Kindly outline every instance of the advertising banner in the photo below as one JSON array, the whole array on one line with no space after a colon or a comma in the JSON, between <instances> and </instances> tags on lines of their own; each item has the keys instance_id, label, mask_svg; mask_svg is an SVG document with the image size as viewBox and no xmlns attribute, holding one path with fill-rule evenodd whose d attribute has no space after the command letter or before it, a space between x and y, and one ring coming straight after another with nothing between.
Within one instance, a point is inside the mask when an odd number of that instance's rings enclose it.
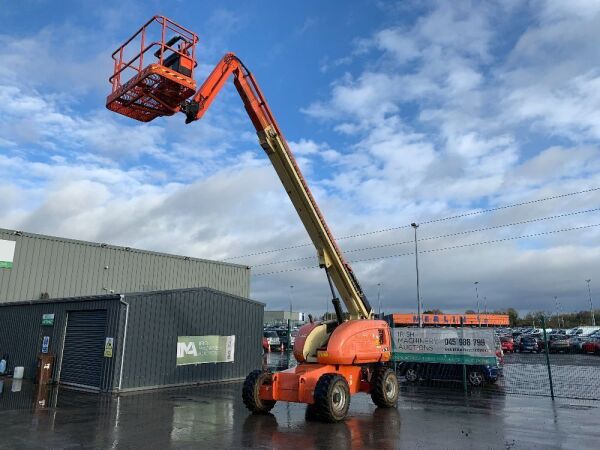
<instances>
[{"instance_id":1,"label":"advertising banner","mask_svg":"<svg viewBox=\"0 0 600 450\"><path fill-rule=\"evenodd\" d=\"M397 361L479 365L496 365L496 347L494 331L490 329L472 328L410 328L394 328L393 333L393 360Z\"/></svg>"},{"instance_id":2,"label":"advertising banner","mask_svg":"<svg viewBox=\"0 0 600 450\"><path fill-rule=\"evenodd\" d=\"M16 243L15 241L4 240L0 239L0 269L11 269L13 266L13 262Z\"/></svg>"},{"instance_id":3,"label":"advertising banner","mask_svg":"<svg viewBox=\"0 0 600 450\"><path fill-rule=\"evenodd\" d=\"M196 364L226 362L234 362L235 336L225 336L211 335L209 336L179 336L177 344L177 353L176 366Z\"/></svg>"}]
</instances>

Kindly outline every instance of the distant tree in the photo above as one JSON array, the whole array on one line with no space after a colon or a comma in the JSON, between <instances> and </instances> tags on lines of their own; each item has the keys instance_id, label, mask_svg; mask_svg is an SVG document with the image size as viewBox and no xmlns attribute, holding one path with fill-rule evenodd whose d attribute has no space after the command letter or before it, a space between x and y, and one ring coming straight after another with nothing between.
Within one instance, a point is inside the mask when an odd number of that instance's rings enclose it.
<instances>
[{"instance_id":1,"label":"distant tree","mask_svg":"<svg viewBox=\"0 0 600 450\"><path fill-rule=\"evenodd\" d=\"M519 315L517 310L513 308L507 308L506 313L509 317L509 325L512 327L516 326L519 319Z\"/></svg>"},{"instance_id":2,"label":"distant tree","mask_svg":"<svg viewBox=\"0 0 600 450\"><path fill-rule=\"evenodd\" d=\"M431 309L423 312L423 314L435 314L437 315L444 314L440 309Z\"/></svg>"},{"instance_id":3,"label":"distant tree","mask_svg":"<svg viewBox=\"0 0 600 450\"><path fill-rule=\"evenodd\" d=\"M466 310L465 313L466 314L476 314L476 311L469 309L470 310Z\"/></svg>"}]
</instances>

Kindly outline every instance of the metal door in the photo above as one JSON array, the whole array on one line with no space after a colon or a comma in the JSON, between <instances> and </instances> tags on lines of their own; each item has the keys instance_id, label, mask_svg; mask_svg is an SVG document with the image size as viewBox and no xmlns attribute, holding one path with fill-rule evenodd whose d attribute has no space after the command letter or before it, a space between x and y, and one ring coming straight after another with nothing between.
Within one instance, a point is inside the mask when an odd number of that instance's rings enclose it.
<instances>
[{"instance_id":1,"label":"metal door","mask_svg":"<svg viewBox=\"0 0 600 450\"><path fill-rule=\"evenodd\" d=\"M104 359L103 355L106 332L107 310L92 310L90 311L69 311L63 350L60 378L61 383L85 388L100 389Z\"/></svg>"}]
</instances>

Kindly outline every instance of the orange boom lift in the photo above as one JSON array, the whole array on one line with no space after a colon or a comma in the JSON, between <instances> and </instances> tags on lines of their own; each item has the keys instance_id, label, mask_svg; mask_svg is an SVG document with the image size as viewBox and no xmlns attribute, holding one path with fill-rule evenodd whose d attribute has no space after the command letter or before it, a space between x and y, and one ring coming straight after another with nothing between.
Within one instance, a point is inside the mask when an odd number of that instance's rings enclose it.
<instances>
[{"instance_id":1,"label":"orange boom lift","mask_svg":"<svg viewBox=\"0 0 600 450\"><path fill-rule=\"evenodd\" d=\"M351 395L360 392L368 393L379 407L395 407L399 391L396 375L389 364L391 353L391 335L389 326L385 321L373 319L372 309L359 283L337 244L253 75L235 54L227 53L197 91L194 76L197 35L165 17L155 16L113 53L114 73L109 79L113 90L106 100L108 109L143 122L148 122L160 116L169 116L179 112L185 114L187 124L201 119L230 76L258 135L259 142L269 158L317 250L319 266L324 269L330 289L337 320L320 322L312 321L300 329L293 350L298 366L276 373L258 370L250 373L245 380L242 394L245 405L254 413L267 413L279 401L307 403L307 417L332 422L344 419L348 411ZM346 316L336 293L336 288L347 309Z\"/></svg>"}]
</instances>

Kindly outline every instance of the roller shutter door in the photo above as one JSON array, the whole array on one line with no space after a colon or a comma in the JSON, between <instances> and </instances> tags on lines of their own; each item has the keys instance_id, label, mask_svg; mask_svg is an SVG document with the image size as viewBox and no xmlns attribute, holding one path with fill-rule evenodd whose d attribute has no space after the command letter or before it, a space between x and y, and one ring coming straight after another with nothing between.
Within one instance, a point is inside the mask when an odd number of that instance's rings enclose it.
<instances>
[{"instance_id":1,"label":"roller shutter door","mask_svg":"<svg viewBox=\"0 0 600 450\"><path fill-rule=\"evenodd\" d=\"M104 361L103 355L106 332L107 310L93 310L91 311L72 311L68 313L68 317L60 376L60 383L94 389L100 389L102 372Z\"/></svg>"}]
</instances>

